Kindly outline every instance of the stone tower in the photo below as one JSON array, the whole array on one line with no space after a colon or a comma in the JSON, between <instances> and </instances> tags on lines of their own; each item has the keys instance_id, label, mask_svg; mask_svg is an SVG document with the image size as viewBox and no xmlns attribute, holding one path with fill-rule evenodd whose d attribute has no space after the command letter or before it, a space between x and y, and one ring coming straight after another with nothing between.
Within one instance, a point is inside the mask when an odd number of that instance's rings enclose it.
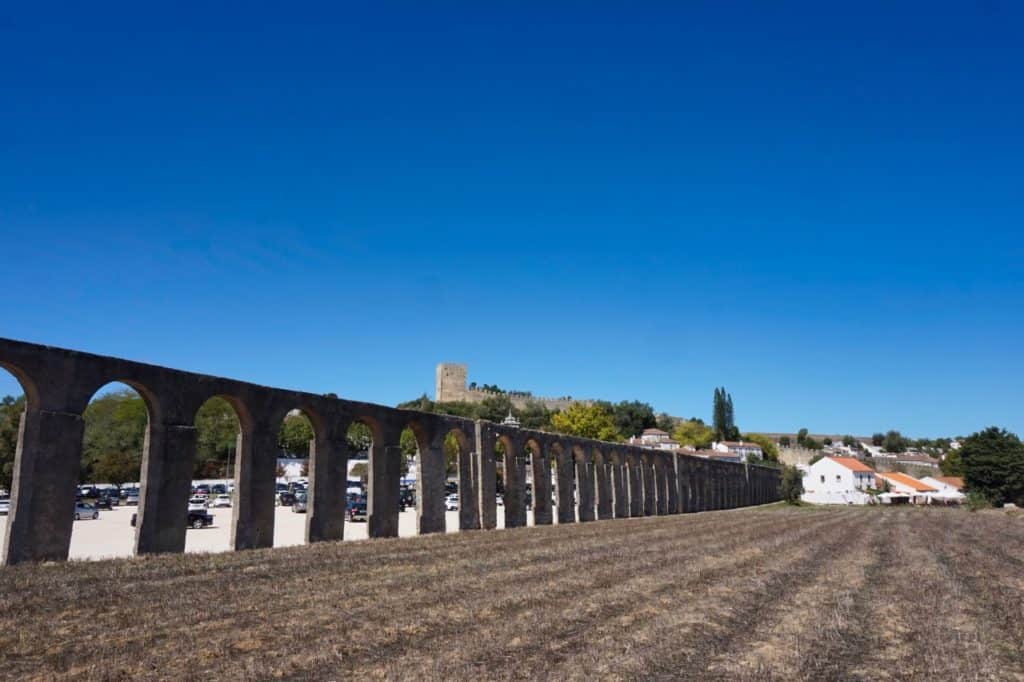
<instances>
[{"instance_id":1,"label":"stone tower","mask_svg":"<svg viewBox=\"0 0 1024 682\"><path fill-rule=\"evenodd\" d=\"M467 368L466 364L450 363L439 363L436 368L435 402L448 402L466 400L467 396Z\"/></svg>"}]
</instances>

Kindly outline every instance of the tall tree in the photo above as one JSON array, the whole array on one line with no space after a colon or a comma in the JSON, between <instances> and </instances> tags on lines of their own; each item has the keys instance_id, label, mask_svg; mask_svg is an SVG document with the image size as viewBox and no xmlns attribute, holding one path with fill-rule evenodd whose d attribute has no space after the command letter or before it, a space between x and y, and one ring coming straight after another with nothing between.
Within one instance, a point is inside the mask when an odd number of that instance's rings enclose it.
<instances>
[{"instance_id":1,"label":"tall tree","mask_svg":"<svg viewBox=\"0 0 1024 682\"><path fill-rule=\"evenodd\" d=\"M965 485L969 491L980 493L993 504L998 505L1011 502L1024 506L1024 445L1016 435L998 427L990 427L965 438L959 451L964 473Z\"/></svg>"},{"instance_id":2,"label":"tall tree","mask_svg":"<svg viewBox=\"0 0 1024 682\"><path fill-rule=\"evenodd\" d=\"M716 440L721 441L738 439L739 432L735 425L734 409L732 397L723 387L715 388L713 403L713 428Z\"/></svg>"}]
</instances>

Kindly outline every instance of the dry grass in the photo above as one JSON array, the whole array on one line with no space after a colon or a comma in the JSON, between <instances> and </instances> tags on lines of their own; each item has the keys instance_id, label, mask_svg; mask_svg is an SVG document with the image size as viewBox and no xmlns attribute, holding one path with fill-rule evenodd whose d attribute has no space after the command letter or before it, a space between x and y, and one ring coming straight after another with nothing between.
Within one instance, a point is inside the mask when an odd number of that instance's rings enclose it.
<instances>
[{"instance_id":1,"label":"dry grass","mask_svg":"<svg viewBox=\"0 0 1024 682\"><path fill-rule=\"evenodd\" d=\"M0 569L0 676L23 679L307 678L494 678L931 679L1024 679L1024 519L952 509L766 509L753 510L273 550Z\"/></svg>"}]
</instances>

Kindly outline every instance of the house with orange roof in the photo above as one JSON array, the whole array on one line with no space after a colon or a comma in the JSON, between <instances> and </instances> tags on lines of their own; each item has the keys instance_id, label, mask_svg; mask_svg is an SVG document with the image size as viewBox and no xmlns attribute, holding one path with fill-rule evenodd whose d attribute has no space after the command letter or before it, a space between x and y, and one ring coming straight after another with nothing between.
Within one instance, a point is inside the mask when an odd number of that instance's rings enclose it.
<instances>
[{"instance_id":1,"label":"house with orange roof","mask_svg":"<svg viewBox=\"0 0 1024 682\"><path fill-rule=\"evenodd\" d=\"M962 477L938 476L934 477L929 476L919 479L928 486L935 488L938 492L930 495L930 500L933 503L948 504L958 504L963 502L966 497L963 492L964 484Z\"/></svg>"},{"instance_id":2,"label":"house with orange roof","mask_svg":"<svg viewBox=\"0 0 1024 682\"><path fill-rule=\"evenodd\" d=\"M869 504L871 497L867 491L875 486L875 471L857 458L827 456L819 459L807 468L803 479L804 491L802 497L804 501L817 504L841 504L856 505Z\"/></svg>"},{"instance_id":3,"label":"house with orange roof","mask_svg":"<svg viewBox=\"0 0 1024 682\"><path fill-rule=\"evenodd\" d=\"M899 472L878 472L875 476L879 486L887 485L891 494L898 496L908 496L911 503L928 503L930 495L938 493L939 490L912 476Z\"/></svg>"}]
</instances>

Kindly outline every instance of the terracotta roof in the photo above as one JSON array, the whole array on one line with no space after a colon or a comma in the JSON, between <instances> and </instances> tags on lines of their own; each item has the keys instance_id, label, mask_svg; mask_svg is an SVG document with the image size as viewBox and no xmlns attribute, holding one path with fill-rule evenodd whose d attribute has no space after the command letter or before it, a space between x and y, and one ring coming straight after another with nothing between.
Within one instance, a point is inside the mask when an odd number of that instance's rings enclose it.
<instances>
[{"instance_id":1,"label":"terracotta roof","mask_svg":"<svg viewBox=\"0 0 1024 682\"><path fill-rule=\"evenodd\" d=\"M886 472L884 473L876 473L876 475L895 483L908 487L917 492L937 492L935 488L930 487L912 476L898 472Z\"/></svg>"},{"instance_id":2,"label":"terracotta roof","mask_svg":"<svg viewBox=\"0 0 1024 682\"><path fill-rule=\"evenodd\" d=\"M826 458L837 463L855 472L875 473L873 469L872 469L856 458L850 457L828 457Z\"/></svg>"},{"instance_id":3,"label":"terracotta roof","mask_svg":"<svg viewBox=\"0 0 1024 682\"><path fill-rule=\"evenodd\" d=\"M964 487L964 482L962 477L942 476L934 477L936 481L937 480L948 485L956 488L959 490Z\"/></svg>"}]
</instances>

